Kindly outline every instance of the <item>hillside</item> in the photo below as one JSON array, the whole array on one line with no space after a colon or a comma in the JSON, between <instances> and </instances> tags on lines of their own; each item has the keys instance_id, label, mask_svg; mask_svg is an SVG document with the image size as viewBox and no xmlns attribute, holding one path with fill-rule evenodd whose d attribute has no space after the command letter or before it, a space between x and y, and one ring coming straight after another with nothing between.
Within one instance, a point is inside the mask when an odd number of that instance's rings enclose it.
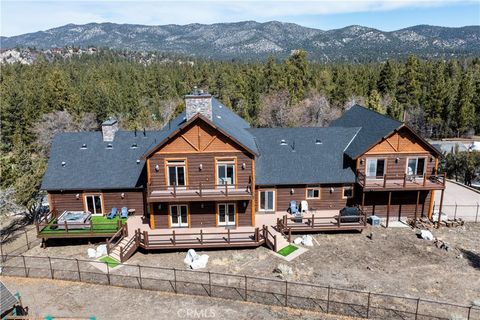
<instances>
[{"instance_id":1,"label":"hillside","mask_svg":"<svg viewBox=\"0 0 480 320\"><path fill-rule=\"evenodd\" d=\"M390 32L386 32L361 26L349 26L344 28L325 31L305 27L295 24L274 21L263 23L247 21L235 23L174 25L153 26L106 23L93 23L82 25L71 24L43 31L9 37L1 37L1 50L18 47L34 47L43 49L55 47L75 46L84 47L92 46L139 51L159 51L204 58L223 59L264 59L272 54L281 58L289 55L293 50L302 48L308 51L311 59L323 62L342 61L354 62L379 61L389 58L401 58L413 53L422 58L476 56L480 55L480 26L469 26L458 28L452 28L420 25Z\"/></svg>"}]
</instances>

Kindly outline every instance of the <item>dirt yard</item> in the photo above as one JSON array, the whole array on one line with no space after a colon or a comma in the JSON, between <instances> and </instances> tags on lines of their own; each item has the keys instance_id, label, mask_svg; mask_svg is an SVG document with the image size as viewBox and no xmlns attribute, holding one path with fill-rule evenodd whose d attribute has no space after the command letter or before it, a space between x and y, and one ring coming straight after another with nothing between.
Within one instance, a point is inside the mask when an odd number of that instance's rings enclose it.
<instances>
[{"instance_id":1,"label":"dirt yard","mask_svg":"<svg viewBox=\"0 0 480 320\"><path fill-rule=\"evenodd\" d=\"M56 280L16 278L12 277L3 277L2 281L13 293L20 292L23 304L29 307L29 314L33 317L43 318L47 315L58 317L71 317L88 319L94 315L98 320L107 319L222 319L302 319L308 320L353 319L348 317L342 317L302 310L262 305L253 303L194 296L172 294L152 291L123 288ZM135 299L127 298L134 295Z\"/></svg>"},{"instance_id":2,"label":"dirt yard","mask_svg":"<svg viewBox=\"0 0 480 320\"><path fill-rule=\"evenodd\" d=\"M480 224L468 224L462 227L433 230L433 235L449 243L451 249L447 251L435 247L432 241L426 241L418 238L411 228L370 228L361 233L314 234L314 246L289 263L277 257L270 251L263 247L255 249L212 251L199 252L210 256L207 270L215 272L235 273L269 277L279 276L272 271L280 264L285 264L293 268L293 274L286 278L290 280L379 292L467 304L474 302L480 305ZM186 252L137 252L127 263L154 266L186 268L183 262ZM94 245L80 244L66 246L59 244L43 249L36 247L30 250L26 255L44 255L87 259L86 250Z\"/></svg>"}]
</instances>

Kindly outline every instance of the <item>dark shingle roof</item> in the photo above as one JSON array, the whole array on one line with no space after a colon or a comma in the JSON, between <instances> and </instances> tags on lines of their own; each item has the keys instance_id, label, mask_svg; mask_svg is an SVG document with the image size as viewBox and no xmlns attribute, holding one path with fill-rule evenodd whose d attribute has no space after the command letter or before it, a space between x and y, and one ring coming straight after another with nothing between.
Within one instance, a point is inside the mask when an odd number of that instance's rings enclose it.
<instances>
[{"instance_id":1,"label":"dark shingle roof","mask_svg":"<svg viewBox=\"0 0 480 320\"><path fill-rule=\"evenodd\" d=\"M356 158L365 152L384 137L388 135L401 126L401 122L366 108L359 105L354 105L339 118L334 121L330 124L330 127L361 127L361 129L354 140L347 149L345 153L354 160Z\"/></svg>"},{"instance_id":2,"label":"dark shingle roof","mask_svg":"<svg viewBox=\"0 0 480 320\"><path fill-rule=\"evenodd\" d=\"M17 299L0 280L0 313L4 313L3 312L11 309L15 304L19 304Z\"/></svg>"},{"instance_id":3,"label":"dark shingle roof","mask_svg":"<svg viewBox=\"0 0 480 320\"><path fill-rule=\"evenodd\" d=\"M100 189L131 188L139 187L141 183L140 178L144 169L145 160L141 157L147 150L160 141L161 132L146 132L145 136L139 131L135 136L134 132L117 131L113 142L103 142L102 132L95 132L77 132L61 133L54 136L47 169L42 182L42 190L67 190ZM81 148L86 143L86 149ZM109 143L113 148L108 148Z\"/></svg>"},{"instance_id":4,"label":"dark shingle roof","mask_svg":"<svg viewBox=\"0 0 480 320\"><path fill-rule=\"evenodd\" d=\"M360 129L358 128L338 128L334 127L328 128L313 127L309 128L277 128L247 129L255 137L260 153L255 163L256 171L256 184L263 185L278 185L328 183L355 183L355 175L350 167L344 165L343 158L344 151ZM283 139L287 145L280 145ZM318 139L322 144L315 144Z\"/></svg>"}]
</instances>

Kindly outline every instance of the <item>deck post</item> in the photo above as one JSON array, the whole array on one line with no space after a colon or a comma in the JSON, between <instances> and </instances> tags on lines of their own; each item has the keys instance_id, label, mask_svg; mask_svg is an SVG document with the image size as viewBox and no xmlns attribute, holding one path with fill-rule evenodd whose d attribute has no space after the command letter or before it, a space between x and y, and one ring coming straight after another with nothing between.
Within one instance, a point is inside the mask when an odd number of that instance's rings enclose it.
<instances>
[{"instance_id":1,"label":"deck post","mask_svg":"<svg viewBox=\"0 0 480 320\"><path fill-rule=\"evenodd\" d=\"M203 246L203 229L201 229L200 232L200 242Z\"/></svg>"},{"instance_id":2,"label":"deck post","mask_svg":"<svg viewBox=\"0 0 480 320\"><path fill-rule=\"evenodd\" d=\"M257 226L255 229L255 237L254 235L255 239L255 242L258 242L259 240L259 229Z\"/></svg>"},{"instance_id":3,"label":"deck post","mask_svg":"<svg viewBox=\"0 0 480 320\"><path fill-rule=\"evenodd\" d=\"M174 181L173 188L174 192L173 196L176 197L176 184Z\"/></svg>"},{"instance_id":4,"label":"deck post","mask_svg":"<svg viewBox=\"0 0 480 320\"><path fill-rule=\"evenodd\" d=\"M36 228L37 234L38 234L40 230L39 229L39 222L37 221L35 222Z\"/></svg>"},{"instance_id":5,"label":"deck post","mask_svg":"<svg viewBox=\"0 0 480 320\"><path fill-rule=\"evenodd\" d=\"M439 209L437 225L437 228L440 228L441 220L441 216L443 205L444 193L444 189L442 189L441 194L440 204Z\"/></svg>"},{"instance_id":6,"label":"deck post","mask_svg":"<svg viewBox=\"0 0 480 320\"><path fill-rule=\"evenodd\" d=\"M90 221L90 233L93 233L93 224L91 218Z\"/></svg>"},{"instance_id":7,"label":"deck post","mask_svg":"<svg viewBox=\"0 0 480 320\"><path fill-rule=\"evenodd\" d=\"M48 257L49 264L51 276L51 279L54 279L54 275L52 266L51 261L51 257Z\"/></svg>"},{"instance_id":8,"label":"deck post","mask_svg":"<svg viewBox=\"0 0 480 320\"><path fill-rule=\"evenodd\" d=\"M313 213L312 216L312 222L311 227L314 228L314 227L315 222L314 224L315 219L314 221L315 217Z\"/></svg>"},{"instance_id":9,"label":"deck post","mask_svg":"<svg viewBox=\"0 0 480 320\"><path fill-rule=\"evenodd\" d=\"M147 231L143 231L144 239L145 244L146 244L148 250L149 241L148 236L148 235Z\"/></svg>"},{"instance_id":10,"label":"deck post","mask_svg":"<svg viewBox=\"0 0 480 320\"><path fill-rule=\"evenodd\" d=\"M140 289L143 289L143 284L142 277L141 268L140 264L137 264L139 276L139 283Z\"/></svg>"},{"instance_id":11,"label":"deck post","mask_svg":"<svg viewBox=\"0 0 480 320\"><path fill-rule=\"evenodd\" d=\"M424 172L423 179L423 186L426 186L426 175Z\"/></svg>"},{"instance_id":12,"label":"deck post","mask_svg":"<svg viewBox=\"0 0 480 320\"><path fill-rule=\"evenodd\" d=\"M76 261L78 275L79 281L82 281L80 269L79 263L78 259L75 259Z\"/></svg>"},{"instance_id":13,"label":"deck post","mask_svg":"<svg viewBox=\"0 0 480 320\"><path fill-rule=\"evenodd\" d=\"M68 234L68 226L67 221L64 221L65 229L65 230Z\"/></svg>"},{"instance_id":14,"label":"deck post","mask_svg":"<svg viewBox=\"0 0 480 320\"><path fill-rule=\"evenodd\" d=\"M228 196L228 186L226 182L225 185L225 195Z\"/></svg>"},{"instance_id":15,"label":"deck post","mask_svg":"<svg viewBox=\"0 0 480 320\"><path fill-rule=\"evenodd\" d=\"M175 230L172 230L172 235L173 245L176 245L176 237Z\"/></svg>"},{"instance_id":16,"label":"deck post","mask_svg":"<svg viewBox=\"0 0 480 320\"><path fill-rule=\"evenodd\" d=\"M228 241L227 241L230 245L230 229L228 229L227 232L228 237Z\"/></svg>"},{"instance_id":17,"label":"deck post","mask_svg":"<svg viewBox=\"0 0 480 320\"><path fill-rule=\"evenodd\" d=\"M199 182L199 196L202 197L202 182Z\"/></svg>"},{"instance_id":18,"label":"deck post","mask_svg":"<svg viewBox=\"0 0 480 320\"><path fill-rule=\"evenodd\" d=\"M386 227L388 228L389 224L390 213L391 199L391 191L389 191L388 196L387 213Z\"/></svg>"},{"instance_id":19,"label":"deck post","mask_svg":"<svg viewBox=\"0 0 480 320\"><path fill-rule=\"evenodd\" d=\"M403 185L404 189L406 187L407 175L408 174L404 173Z\"/></svg>"},{"instance_id":20,"label":"deck post","mask_svg":"<svg viewBox=\"0 0 480 320\"><path fill-rule=\"evenodd\" d=\"M418 208L420 196L420 191L417 191L417 196L415 209L414 218L414 226L415 228L417 224L418 212Z\"/></svg>"},{"instance_id":21,"label":"deck post","mask_svg":"<svg viewBox=\"0 0 480 320\"><path fill-rule=\"evenodd\" d=\"M277 235L274 235L274 251L277 252Z\"/></svg>"},{"instance_id":22,"label":"deck post","mask_svg":"<svg viewBox=\"0 0 480 320\"><path fill-rule=\"evenodd\" d=\"M361 207L362 205L362 210L364 210L365 202L365 191L364 193L362 189L362 202Z\"/></svg>"},{"instance_id":23,"label":"deck post","mask_svg":"<svg viewBox=\"0 0 480 320\"><path fill-rule=\"evenodd\" d=\"M288 231L288 242L291 243L292 242L291 239L291 228L289 228Z\"/></svg>"},{"instance_id":24,"label":"deck post","mask_svg":"<svg viewBox=\"0 0 480 320\"><path fill-rule=\"evenodd\" d=\"M248 300L247 281L247 277L248 276L244 275L244 300L246 301Z\"/></svg>"},{"instance_id":25,"label":"deck post","mask_svg":"<svg viewBox=\"0 0 480 320\"><path fill-rule=\"evenodd\" d=\"M384 174L384 178L383 181L384 179L383 184L383 188L387 187L386 186L386 180L387 182L386 174Z\"/></svg>"},{"instance_id":26,"label":"deck post","mask_svg":"<svg viewBox=\"0 0 480 320\"><path fill-rule=\"evenodd\" d=\"M285 215L281 218L283 219L283 223L284 227L287 227L288 222L287 215Z\"/></svg>"}]
</instances>

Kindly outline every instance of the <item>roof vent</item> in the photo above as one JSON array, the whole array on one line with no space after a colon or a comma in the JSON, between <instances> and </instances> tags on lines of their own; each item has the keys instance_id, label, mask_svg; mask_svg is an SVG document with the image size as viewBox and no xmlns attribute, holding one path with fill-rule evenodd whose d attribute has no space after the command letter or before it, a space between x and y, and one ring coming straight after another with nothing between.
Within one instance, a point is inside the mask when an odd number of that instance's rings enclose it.
<instances>
[{"instance_id":1,"label":"roof vent","mask_svg":"<svg viewBox=\"0 0 480 320\"><path fill-rule=\"evenodd\" d=\"M132 149L136 149L138 147L137 143L133 143L131 146Z\"/></svg>"},{"instance_id":2,"label":"roof vent","mask_svg":"<svg viewBox=\"0 0 480 320\"><path fill-rule=\"evenodd\" d=\"M85 144L82 144L81 149L87 149L87 144L83 143Z\"/></svg>"},{"instance_id":3,"label":"roof vent","mask_svg":"<svg viewBox=\"0 0 480 320\"><path fill-rule=\"evenodd\" d=\"M137 164L140 164L140 160L138 158L136 161Z\"/></svg>"},{"instance_id":4,"label":"roof vent","mask_svg":"<svg viewBox=\"0 0 480 320\"><path fill-rule=\"evenodd\" d=\"M320 145L324 143L319 139L316 139L315 143L316 145Z\"/></svg>"},{"instance_id":5,"label":"roof vent","mask_svg":"<svg viewBox=\"0 0 480 320\"><path fill-rule=\"evenodd\" d=\"M62 167L65 167L66 166L66 162L64 161L61 162Z\"/></svg>"},{"instance_id":6,"label":"roof vent","mask_svg":"<svg viewBox=\"0 0 480 320\"><path fill-rule=\"evenodd\" d=\"M283 139L280 141L280 145L287 145L287 143L285 139Z\"/></svg>"},{"instance_id":7,"label":"roof vent","mask_svg":"<svg viewBox=\"0 0 480 320\"><path fill-rule=\"evenodd\" d=\"M106 148L109 149L113 149L113 145L109 143L109 145L108 143Z\"/></svg>"},{"instance_id":8,"label":"roof vent","mask_svg":"<svg viewBox=\"0 0 480 320\"><path fill-rule=\"evenodd\" d=\"M215 116L219 119L221 119L221 116L219 115Z\"/></svg>"}]
</instances>

